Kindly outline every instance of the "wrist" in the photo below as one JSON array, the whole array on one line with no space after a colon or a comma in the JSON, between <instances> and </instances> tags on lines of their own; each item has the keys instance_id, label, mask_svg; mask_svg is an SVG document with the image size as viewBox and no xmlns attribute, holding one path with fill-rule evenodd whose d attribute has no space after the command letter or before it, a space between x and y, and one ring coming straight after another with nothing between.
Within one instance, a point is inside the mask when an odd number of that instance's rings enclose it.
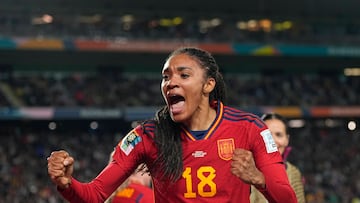
<instances>
[{"instance_id":1,"label":"wrist","mask_svg":"<svg viewBox=\"0 0 360 203\"><path fill-rule=\"evenodd\" d=\"M267 188L266 189L266 184L263 184L259 185L254 185L256 189L258 189L261 193L261 191L265 191Z\"/></svg>"},{"instance_id":2,"label":"wrist","mask_svg":"<svg viewBox=\"0 0 360 203\"><path fill-rule=\"evenodd\" d=\"M253 185L258 189L263 190L261 189L266 189L266 184L264 175L260 172L258 176L257 175L253 181Z\"/></svg>"},{"instance_id":3,"label":"wrist","mask_svg":"<svg viewBox=\"0 0 360 203\"><path fill-rule=\"evenodd\" d=\"M65 190L69 188L72 182L72 178L70 178L72 177L60 180L60 184L57 185L58 189L61 190Z\"/></svg>"}]
</instances>

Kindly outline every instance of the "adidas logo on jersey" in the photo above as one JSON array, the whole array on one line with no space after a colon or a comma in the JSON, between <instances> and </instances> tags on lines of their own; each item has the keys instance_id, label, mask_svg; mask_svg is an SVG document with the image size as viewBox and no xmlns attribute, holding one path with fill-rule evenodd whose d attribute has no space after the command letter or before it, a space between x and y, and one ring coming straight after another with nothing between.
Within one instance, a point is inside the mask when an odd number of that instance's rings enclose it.
<instances>
[{"instance_id":1,"label":"adidas logo on jersey","mask_svg":"<svg viewBox=\"0 0 360 203\"><path fill-rule=\"evenodd\" d=\"M196 158L204 157L207 153L203 151L196 151L192 153L192 157L193 156Z\"/></svg>"}]
</instances>

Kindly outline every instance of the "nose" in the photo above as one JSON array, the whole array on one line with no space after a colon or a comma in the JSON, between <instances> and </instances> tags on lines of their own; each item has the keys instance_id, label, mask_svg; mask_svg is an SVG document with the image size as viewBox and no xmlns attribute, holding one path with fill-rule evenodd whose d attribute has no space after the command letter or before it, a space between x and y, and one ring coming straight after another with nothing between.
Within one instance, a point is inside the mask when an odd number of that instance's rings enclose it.
<instances>
[{"instance_id":1,"label":"nose","mask_svg":"<svg viewBox=\"0 0 360 203\"><path fill-rule=\"evenodd\" d=\"M166 82L166 86L171 89L177 87L178 87L178 83L176 79L173 77L171 78L167 81Z\"/></svg>"}]
</instances>

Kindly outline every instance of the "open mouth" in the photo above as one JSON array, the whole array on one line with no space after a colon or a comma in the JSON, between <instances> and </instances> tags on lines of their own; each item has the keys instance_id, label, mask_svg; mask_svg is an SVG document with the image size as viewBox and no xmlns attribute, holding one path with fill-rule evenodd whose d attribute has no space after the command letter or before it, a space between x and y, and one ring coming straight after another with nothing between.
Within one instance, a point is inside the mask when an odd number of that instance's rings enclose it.
<instances>
[{"instance_id":1,"label":"open mouth","mask_svg":"<svg viewBox=\"0 0 360 203\"><path fill-rule=\"evenodd\" d=\"M173 115L178 114L179 114L184 111L185 103L185 98L183 96L177 95L170 95L168 98L168 102L170 110L171 111Z\"/></svg>"},{"instance_id":2,"label":"open mouth","mask_svg":"<svg viewBox=\"0 0 360 203\"><path fill-rule=\"evenodd\" d=\"M168 97L168 99L169 105L173 105L182 101L185 101L185 98L183 96L177 95L172 95Z\"/></svg>"}]
</instances>

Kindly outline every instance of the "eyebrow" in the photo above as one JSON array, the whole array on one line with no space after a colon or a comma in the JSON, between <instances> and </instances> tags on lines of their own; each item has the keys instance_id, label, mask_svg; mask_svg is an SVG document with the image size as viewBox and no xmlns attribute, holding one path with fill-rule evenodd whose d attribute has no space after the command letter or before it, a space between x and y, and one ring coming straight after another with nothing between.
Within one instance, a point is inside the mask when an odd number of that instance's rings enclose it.
<instances>
[{"instance_id":1,"label":"eyebrow","mask_svg":"<svg viewBox=\"0 0 360 203\"><path fill-rule=\"evenodd\" d=\"M179 71L182 71L186 69L192 69L189 67L180 66L180 67L175 68Z\"/></svg>"},{"instance_id":2,"label":"eyebrow","mask_svg":"<svg viewBox=\"0 0 360 203\"><path fill-rule=\"evenodd\" d=\"M190 67L180 66L175 68L177 69L175 70L180 71L182 71L186 69L190 69L188 70L192 69ZM167 67L163 70L163 74L165 72L169 72L169 67Z\"/></svg>"}]
</instances>

